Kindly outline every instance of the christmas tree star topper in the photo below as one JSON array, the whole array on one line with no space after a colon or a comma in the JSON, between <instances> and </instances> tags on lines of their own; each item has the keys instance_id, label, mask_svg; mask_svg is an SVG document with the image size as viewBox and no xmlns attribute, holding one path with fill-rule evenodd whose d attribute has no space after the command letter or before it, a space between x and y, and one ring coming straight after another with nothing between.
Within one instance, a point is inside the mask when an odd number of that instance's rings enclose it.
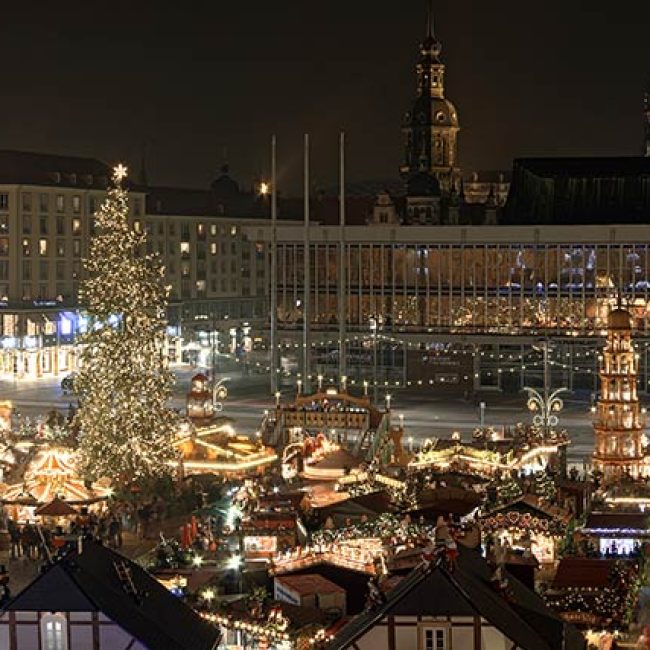
<instances>
[{"instance_id":1,"label":"christmas tree star topper","mask_svg":"<svg viewBox=\"0 0 650 650\"><path fill-rule=\"evenodd\" d=\"M126 166L120 163L113 168L113 177L116 183L118 184L127 176L128 170Z\"/></svg>"}]
</instances>

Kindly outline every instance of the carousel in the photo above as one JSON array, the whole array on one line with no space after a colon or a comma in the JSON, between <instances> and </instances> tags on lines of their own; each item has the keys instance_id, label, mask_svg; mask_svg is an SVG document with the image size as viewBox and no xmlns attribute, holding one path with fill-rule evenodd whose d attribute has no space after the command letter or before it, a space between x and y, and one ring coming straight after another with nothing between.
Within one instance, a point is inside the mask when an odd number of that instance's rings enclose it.
<instances>
[{"instance_id":1,"label":"carousel","mask_svg":"<svg viewBox=\"0 0 650 650\"><path fill-rule=\"evenodd\" d=\"M43 514L42 507L55 502L54 508L61 508L61 502L67 506L88 506L101 507L102 503L112 495L113 491L108 480L103 479L90 485L82 480L76 469L73 450L62 447L47 447L38 451L27 467L22 481L13 485L4 485L0 487L0 500L11 518L17 521L29 521L39 514Z\"/></svg>"}]
</instances>

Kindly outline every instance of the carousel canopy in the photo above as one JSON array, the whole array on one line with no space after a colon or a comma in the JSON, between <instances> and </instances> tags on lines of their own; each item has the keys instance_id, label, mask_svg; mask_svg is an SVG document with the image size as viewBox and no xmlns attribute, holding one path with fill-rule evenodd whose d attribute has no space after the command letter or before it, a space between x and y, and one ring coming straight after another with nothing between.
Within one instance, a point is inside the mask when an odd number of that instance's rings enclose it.
<instances>
[{"instance_id":1,"label":"carousel canopy","mask_svg":"<svg viewBox=\"0 0 650 650\"><path fill-rule=\"evenodd\" d=\"M29 465L26 471L22 482L7 487L4 493L0 495L0 501L7 504L36 505L49 503L56 497L72 505L90 504L107 498L113 493L107 482L100 481L88 486L80 477L76 471L73 452L68 449L57 447L50 447L39 452ZM30 504L26 504L26 498L33 500Z\"/></svg>"}]
</instances>

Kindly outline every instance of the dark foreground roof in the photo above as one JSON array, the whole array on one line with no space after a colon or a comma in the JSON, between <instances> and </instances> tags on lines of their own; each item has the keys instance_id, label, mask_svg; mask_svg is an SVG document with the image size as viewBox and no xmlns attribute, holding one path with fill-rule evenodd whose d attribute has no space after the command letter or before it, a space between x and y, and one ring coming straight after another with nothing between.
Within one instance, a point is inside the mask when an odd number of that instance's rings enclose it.
<instances>
[{"instance_id":1,"label":"dark foreground roof","mask_svg":"<svg viewBox=\"0 0 650 650\"><path fill-rule=\"evenodd\" d=\"M328 646L326 650L342 650L350 647L370 629L387 615L449 616L454 615L483 617L523 650L584 650L585 644L582 635L572 626L564 622L548 608L538 596L515 578L510 575L509 583L513 593L512 601L507 600L490 585L491 570L479 553L459 545L458 567L451 572L441 563L430 566L429 571L417 567L389 593L386 602L378 608L362 614L343 627Z\"/></svg>"},{"instance_id":2,"label":"dark foreground roof","mask_svg":"<svg viewBox=\"0 0 650 650\"><path fill-rule=\"evenodd\" d=\"M84 540L82 554L75 548L46 570L6 605L3 611L100 611L149 648L164 648L168 650L212 650L217 647L220 635L218 629L205 621L195 612L172 594L140 566L102 545ZM130 569L133 582L139 597L135 597L126 592L114 566L114 562L123 562Z\"/></svg>"}]
</instances>

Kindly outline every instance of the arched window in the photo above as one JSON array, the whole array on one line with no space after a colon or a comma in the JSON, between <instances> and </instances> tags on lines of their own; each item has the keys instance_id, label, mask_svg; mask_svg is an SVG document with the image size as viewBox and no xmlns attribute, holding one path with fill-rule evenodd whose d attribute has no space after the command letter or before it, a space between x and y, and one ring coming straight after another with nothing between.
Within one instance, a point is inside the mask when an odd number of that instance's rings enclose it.
<instances>
[{"instance_id":1,"label":"arched window","mask_svg":"<svg viewBox=\"0 0 650 650\"><path fill-rule=\"evenodd\" d=\"M67 620L65 615L61 613L45 614L41 619L41 650L68 650L68 645L67 640L68 636L67 629Z\"/></svg>"}]
</instances>

